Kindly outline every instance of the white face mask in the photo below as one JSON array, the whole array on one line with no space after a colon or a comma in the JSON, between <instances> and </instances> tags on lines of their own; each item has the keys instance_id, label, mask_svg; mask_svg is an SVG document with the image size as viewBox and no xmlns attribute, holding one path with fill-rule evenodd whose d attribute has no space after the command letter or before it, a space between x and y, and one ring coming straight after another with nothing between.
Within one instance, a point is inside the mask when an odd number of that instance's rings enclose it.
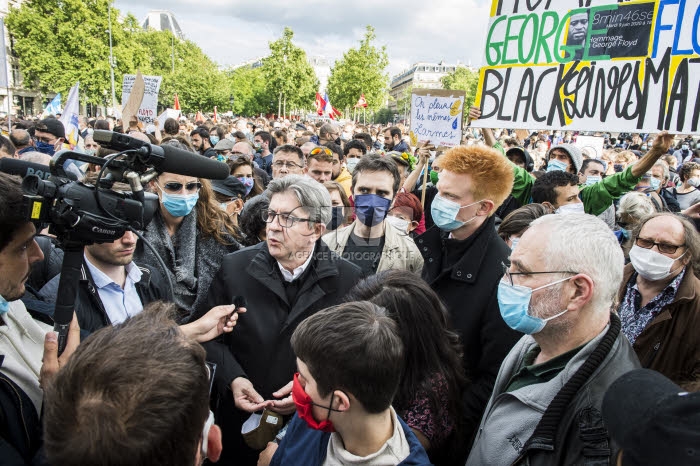
<instances>
[{"instance_id":1,"label":"white face mask","mask_svg":"<svg viewBox=\"0 0 700 466\"><path fill-rule=\"evenodd\" d=\"M516 247L518 243L520 238L518 237L512 237L510 238L511 244L511 250L514 250Z\"/></svg>"},{"instance_id":2,"label":"white face mask","mask_svg":"<svg viewBox=\"0 0 700 466\"><path fill-rule=\"evenodd\" d=\"M348 171L352 174L355 168L355 167L360 160L360 158L348 158L346 163Z\"/></svg>"},{"instance_id":3,"label":"white face mask","mask_svg":"<svg viewBox=\"0 0 700 466\"><path fill-rule=\"evenodd\" d=\"M388 223L404 233L408 233L409 221L400 218L392 215L386 217L387 224Z\"/></svg>"},{"instance_id":4,"label":"white face mask","mask_svg":"<svg viewBox=\"0 0 700 466\"><path fill-rule=\"evenodd\" d=\"M583 203L579 202L577 203L561 205L555 212L555 213L563 215L576 214L581 214L585 213Z\"/></svg>"},{"instance_id":5,"label":"white face mask","mask_svg":"<svg viewBox=\"0 0 700 466\"><path fill-rule=\"evenodd\" d=\"M634 268L638 274L647 280L656 281L665 279L678 269L673 270L671 269L675 261L681 258L687 251L675 259L671 258L651 249L645 249L640 247L635 244L631 249L629 253L630 260Z\"/></svg>"}]
</instances>

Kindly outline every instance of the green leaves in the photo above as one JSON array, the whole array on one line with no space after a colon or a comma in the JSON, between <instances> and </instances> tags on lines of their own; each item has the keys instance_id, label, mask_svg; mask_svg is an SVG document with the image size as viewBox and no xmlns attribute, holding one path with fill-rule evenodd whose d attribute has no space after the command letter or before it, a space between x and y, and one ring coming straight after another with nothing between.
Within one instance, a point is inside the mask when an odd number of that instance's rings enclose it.
<instances>
[{"instance_id":1,"label":"green leaves","mask_svg":"<svg viewBox=\"0 0 700 466\"><path fill-rule=\"evenodd\" d=\"M373 45L376 35L373 28L368 24L364 38L360 41L360 48L351 48L346 52L341 60L335 62L328 81L327 91L330 99L334 106L339 109L352 108L357 102L361 94L365 94L368 105L368 110L378 110L384 102L389 81L389 77L385 70L388 65L388 57L385 46L378 48Z\"/></svg>"},{"instance_id":2,"label":"green leaves","mask_svg":"<svg viewBox=\"0 0 700 466\"><path fill-rule=\"evenodd\" d=\"M467 111L464 112L464 117L466 120L467 116L468 110L474 103L479 77L479 72L475 71L463 66L458 66L454 72L452 72L441 78L442 85L445 89L462 90L466 91L464 107Z\"/></svg>"},{"instance_id":3,"label":"green leaves","mask_svg":"<svg viewBox=\"0 0 700 466\"><path fill-rule=\"evenodd\" d=\"M45 93L60 92L65 94L79 80L81 84L81 101L99 104L105 103L105 93L110 94L109 33L108 11L110 0L27 0L20 7L11 9L6 20L8 28L14 39L14 46L27 87L37 88ZM183 112L212 111L215 104L223 111L229 107L229 85L226 74L192 42L175 39L169 31L143 31L135 17L129 13L120 23L118 10L112 8L112 39L115 62L115 86L119 104L123 74L134 74L139 68L144 75L158 75L163 77L159 103L164 107L172 106L174 93L179 93ZM175 72L172 71L173 48L175 57Z\"/></svg>"},{"instance_id":4,"label":"green leaves","mask_svg":"<svg viewBox=\"0 0 700 466\"><path fill-rule=\"evenodd\" d=\"M294 34L290 27L285 27L282 37L276 41L270 42L269 46L271 54L263 60L262 72L266 83L266 94L274 104L269 110L276 114L278 103L286 100L286 106L288 110L295 109L312 108L316 93L319 87L319 83L312 66L308 63L305 51L292 43Z\"/></svg>"}]
</instances>

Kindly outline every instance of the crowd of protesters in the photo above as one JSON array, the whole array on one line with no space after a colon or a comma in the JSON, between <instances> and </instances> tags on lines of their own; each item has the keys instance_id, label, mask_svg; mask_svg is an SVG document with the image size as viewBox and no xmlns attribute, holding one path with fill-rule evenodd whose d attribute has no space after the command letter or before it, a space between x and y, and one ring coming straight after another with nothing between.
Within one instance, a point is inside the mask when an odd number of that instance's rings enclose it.
<instances>
[{"instance_id":1,"label":"crowd of protesters","mask_svg":"<svg viewBox=\"0 0 700 466\"><path fill-rule=\"evenodd\" d=\"M461 146L410 145L407 126L311 119L180 117L157 125L107 118L79 118L80 139L69 147L63 123L53 116L35 120L13 120L0 137L0 156L48 166L64 149L102 158L117 153L95 141L94 130L115 131L154 145L167 145L227 164L229 177L217 181L159 170L145 188L159 199L153 218L143 231L128 231L114 242L86 245L67 348L59 356L52 318L59 292L64 245L44 226L29 221L19 176L0 174L0 465L194 465L206 461L229 465L323 465L698 464L700 460L700 337L700 145L695 135L514 131L466 126ZM68 160L62 169L84 185L97 186L101 164ZM596 136L603 143L599 152L576 143L581 136ZM112 191L130 192L129 184L113 183ZM472 107L468 121L479 120L480 110Z\"/></svg>"}]
</instances>

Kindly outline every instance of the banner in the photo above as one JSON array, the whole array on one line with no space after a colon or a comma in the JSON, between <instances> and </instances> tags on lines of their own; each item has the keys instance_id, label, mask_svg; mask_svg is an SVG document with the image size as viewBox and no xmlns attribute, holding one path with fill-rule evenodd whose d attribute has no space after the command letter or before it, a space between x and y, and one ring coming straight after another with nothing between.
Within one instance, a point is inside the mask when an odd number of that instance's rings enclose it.
<instances>
[{"instance_id":1,"label":"banner","mask_svg":"<svg viewBox=\"0 0 700 466\"><path fill-rule=\"evenodd\" d=\"M481 70L475 105L481 108L482 116L473 126L483 127L633 132L654 132L665 130L674 133L695 133L698 129L700 109L700 36L698 25L700 14L700 0L643 0L631 1L595 0L492 0L491 14L486 39L484 66Z\"/></svg>"},{"instance_id":2,"label":"banner","mask_svg":"<svg viewBox=\"0 0 700 466\"><path fill-rule=\"evenodd\" d=\"M168 118L172 118L178 120L181 115L181 111L178 109L167 108L157 118L156 123L160 130L164 130L164 123Z\"/></svg>"},{"instance_id":3,"label":"banner","mask_svg":"<svg viewBox=\"0 0 700 466\"><path fill-rule=\"evenodd\" d=\"M137 115L138 119L146 125L154 123L157 115L158 94L162 79L162 76L143 76L145 87L144 95ZM129 97L130 93L136 79L136 75L124 75L122 89L122 107L124 107Z\"/></svg>"},{"instance_id":4,"label":"banner","mask_svg":"<svg viewBox=\"0 0 700 466\"><path fill-rule=\"evenodd\" d=\"M42 113L41 118L45 118L50 115L55 115L61 112L61 95L59 92L46 107Z\"/></svg>"},{"instance_id":5,"label":"banner","mask_svg":"<svg viewBox=\"0 0 700 466\"><path fill-rule=\"evenodd\" d=\"M69 144L72 150L78 143L80 131L79 128L79 115L80 111L79 106L79 81L70 90L67 98L65 107L61 115L60 120L64 126L66 138L65 137L65 142Z\"/></svg>"},{"instance_id":6,"label":"banner","mask_svg":"<svg viewBox=\"0 0 700 466\"><path fill-rule=\"evenodd\" d=\"M455 90L414 89L411 96L410 141L412 147L428 141L436 147L453 147L460 144L462 136L462 126L465 95L465 91Z\"/></svg>"}]
</instances>

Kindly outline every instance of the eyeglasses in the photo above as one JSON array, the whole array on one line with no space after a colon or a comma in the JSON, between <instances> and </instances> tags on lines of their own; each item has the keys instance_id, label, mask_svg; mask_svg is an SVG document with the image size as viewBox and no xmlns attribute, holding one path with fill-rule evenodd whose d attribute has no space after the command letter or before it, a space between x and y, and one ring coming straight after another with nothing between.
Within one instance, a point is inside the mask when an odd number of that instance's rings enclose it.
<instances>
[{"instance_id":1,"label":"eyeglasses","mask_svg":"<svg viewBox=\"0 0 700 466\"><path fill-rule=\"evenodd\" d=\"M309 155L316 155L322 153L324 153L330 156L334 155L333 154L331 150L327 148L323 147L316 147L309 152Z\"/></svg>"},{"instance_id":2,"label":"eyeglasses","mask_svg":"<svg viewBox=\"0 0 700 466\"><path fill-rule=\"evenodd\" d=\"M261 213L262 219L267 223L272 223L276 217L277 218L280 226L288 228L294 226L298 222L304 222L302 221L310 222L310 219L306 218L306 219L293 216L291 213L278 213L271 210L263 210Z\"/></svg>"},{"instance_id":3,"label":"eyeglasses","mask_svg":"<svg viewBox=\"0 0 700 466\"><path fill-rule=\"evenodd\" d=\"M34 137L35 141L40 142L47 144L53 144L56 140L56 138L40 137Z\"/></svg>"},{"instance_id":4,"label":"eyeglasses","mask_svg":"<svg viewBox=\"0 0 700 466\"><path fill-rule=\"evenodd\" d=\"M674 254L678 248L686 246L685 244L679 245L671 245L673 244L655 242L652 240L638 237L635 242L636 245L642 248L647 249L651 249L655 244L658 248L659 252L666 254Z\"/></svg>"},{"instance_id":5,"label":"eyeglasses","mask_svg":"<svg viewBox=\"0 0 700 466\"><path fill-rule=\"evenodd\" d=\"M547 274L559 274L557 273L566 274L578 274L578 272L568 271L552 271L530 272L509 272L509 266L504 263L502 263L504 278L511 286L514 286L513 277L515 275L523 275L530 276L528 275Z\"/></svg>"},{"instance_id":6,"label":"eyeglasses","mask_svg":"<svg viewBox=\"0 0 700 466\"><path fill-rule=\"evenodd\" d=\"M291 170L295 168L303 168L303 166L293 162L289 161L277 161L272 164L272 166L278 169L287 168L285 169Z\"/></svg>"},{"instance_id":7,"label":"eyeglasses","mask_svg":"<svg viewBox=\"0 0 700 466\"><path fill-rule=\"evenodd\" d=\"M161 187L166 191L173 193L176 193L181 191L183 187L183 183L175 182L168 182ZM185 189L190 192L199 191L203 185L199 182L190 182L184 185Z\"/></svg>"}]
</instances>

